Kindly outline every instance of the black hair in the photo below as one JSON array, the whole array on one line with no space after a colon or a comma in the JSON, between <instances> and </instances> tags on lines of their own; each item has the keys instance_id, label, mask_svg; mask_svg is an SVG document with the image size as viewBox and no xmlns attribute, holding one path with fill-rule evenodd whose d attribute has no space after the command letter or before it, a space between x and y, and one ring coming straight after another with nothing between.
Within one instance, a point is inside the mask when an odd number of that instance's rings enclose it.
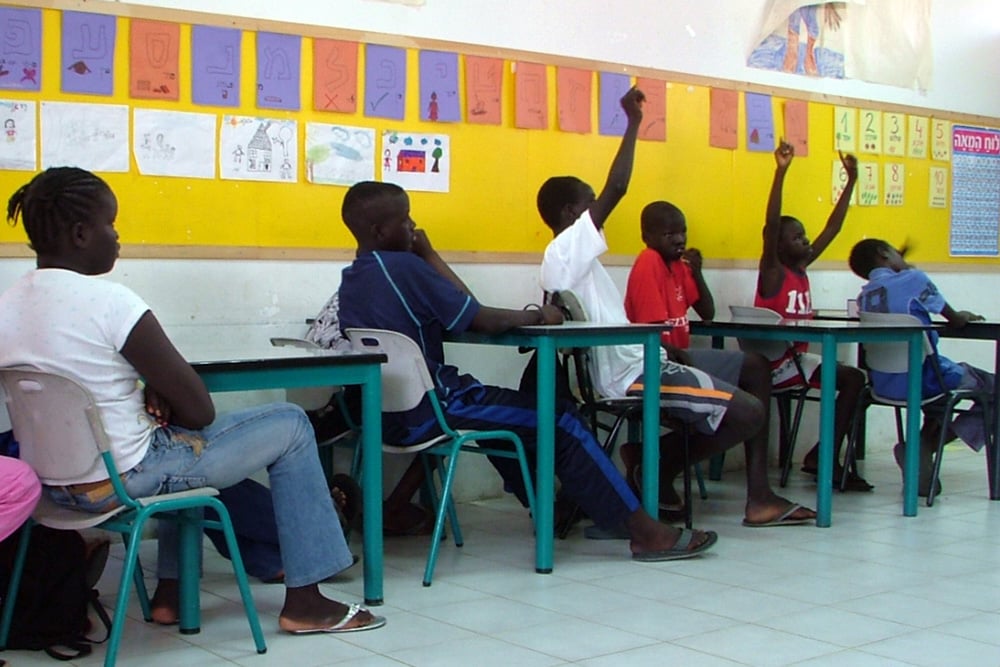
<instances>
[{"instance_id":1,"label":"black hair","mask_svg":"<svg viewBox=\"0 0 1000 667\"><path fill-rule=\"evenodd\" d=\"M561 213L564 208L577 202L584 184L582 180L574 176L558 176L547 179L539 189L536 200L537 209L543 220L549 228L556 229L561 223Z\"/></svg>"},{"instance_id":2,"label":"black hair","mask_svg":"<svg viewBox=\"0 0 1000 667\"><path fill-rule=\"evenodd\" d=\"M75 167L52 167L38 174L29 182L18 189L9 199L7 209L7 220L10 225L15 226L19 217L29 238L31 248L37 253L47 253L57 250L59 238L78 222L88 222L96 216L106 204L105 196L113 196L112 191L105 181L91 172Z\"/></svg>"},{"instance_id":3,"label":"black hair","mask_svg":"<svg viewBox=\"0 0 1000 667\"><path fill-rule=\"evenodd\" d=\"M883 253L891 249L891 245L883 239L863 239L855 244L850 253L848 262L851 269L855 274L864 279L868 279L871 271L881 264Z\"/></svg>"},{"instance_id":4,"label":"black hair","mask_svg":"<svg viewBox=\"0 0 1000 667\"><path fill-rule=\"evenodd\" d=\"M342 203L341 214L343 220L348 227L353 230L360 224L371 222L364 217L365 209L369 203L385 196L400 195L405 195L405 190L397 184L372 181L361 181L351 186L346 194Z\"/></svg>"},{"instance_id":5,"label":"black hair","mask_svg":"<svg viewBox=\"0 0 1000 667\"><path fill-rule=\"evenodd\" d=\"M686 224L684 215L680 209L672 203L664 201L655 201L645 206L641 213L641 229L643 233L651 232L654 226L661 223L665 224L676 223Z\"/></svg>"}]
</instances>

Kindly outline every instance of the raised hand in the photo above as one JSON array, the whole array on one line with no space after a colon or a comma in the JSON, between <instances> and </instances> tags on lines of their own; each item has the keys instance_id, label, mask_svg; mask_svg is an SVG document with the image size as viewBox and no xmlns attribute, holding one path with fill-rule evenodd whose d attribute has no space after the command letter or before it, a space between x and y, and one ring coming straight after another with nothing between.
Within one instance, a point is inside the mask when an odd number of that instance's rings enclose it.
<instances>
[{"instance_id":1,"label":"raised hand","mask_svg":"<svg viewBox=\"0 0 1000 667\"><path fill-rule=\"evenodd\" d=\"M858 176L858 165L856 157L852 154L845 154L838 150L838 154L842 164L845 169L849 179L856 180Z\"/></svg>"},{"instance_id":2,"label":"raised hand","mask_svg":"<svg viewBox=\"0 0 1000 667\"><path fill-rule=\"evenodd\" d=\"M642 120L642 111L641 107L645 100L645 95L641 90L634 86L621 98L620 103L627 117L630 122L636 122Z\"/></svg>"},{"instance_id":3,"label":"raised hand","mask_svg":"<svg viewBox=\"0 0 1000 667\"><path fill-rule=\"evenodd\" d=\"M787 169L791 162L794 156L794 147L783 139L779 143L778 147L775 149L774 154L777 166L782 169Z\"/></svg>"},{"instance_id":4,"label":"raised hand","mask_svg":"<svg viewBox=\"0 0 1000 667\"><path fill-rule=\"evenodd\" d=\"M562 311L554 305L547 304L540 307L542 318L541 324L551 325L562 324L564 321L564 316Z\"/></svg>"},{"instance_id":5,"label":"raised hand","mask_svg":"<svg viewBox=\"0 0 1000 667\"><path fill-rule=\"evenodd\" d=\"M699 249L695 248L686 248L681 255L681 260L689 265L694 273L700 272L702 268L703 258Z\"/></svg>"},{"instance_id":6,"label":"raised hand","mask_svg":"<svg viewBox=\"0 0 1000 667\"><path fill-rule=\"evenodd\" d=\"M413 231L413 239L411 247L411 251L419 257L426 259L434 252L426 232L422 229L418 228Z\"/></svg>"}]
</instances>

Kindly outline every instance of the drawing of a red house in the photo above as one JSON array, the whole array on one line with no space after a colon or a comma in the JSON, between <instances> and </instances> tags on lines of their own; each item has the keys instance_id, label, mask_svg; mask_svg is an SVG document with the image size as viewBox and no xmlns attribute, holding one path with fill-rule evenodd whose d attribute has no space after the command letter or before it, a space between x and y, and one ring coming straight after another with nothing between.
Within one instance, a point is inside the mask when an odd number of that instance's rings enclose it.
<instances>
[{"instance_id":1,"label":"drawing of a red house","mask_svg":"<svg viewBox=\"0 0 1000 667\"><path fill-rule=\"evenodd\" d=\"M426 152L418 150L404 150L399 151L397 158L397 172L425 172L426 168Z\"/></svg>"}]
</instances>

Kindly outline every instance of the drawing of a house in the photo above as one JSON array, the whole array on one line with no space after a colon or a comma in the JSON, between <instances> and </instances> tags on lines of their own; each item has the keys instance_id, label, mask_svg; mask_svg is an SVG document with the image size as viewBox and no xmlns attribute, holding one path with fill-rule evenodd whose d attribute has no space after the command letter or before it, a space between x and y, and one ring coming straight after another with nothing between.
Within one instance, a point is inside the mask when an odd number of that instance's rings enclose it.
<instances>
[{"instance_id":1,"label":"drawing of a house","mask_svg":"<svg viewBox=\"0 0 1000 667\"><path fill-rule=\"evenodd\" d=\"M270 125L268 121L267 123L261 123L249 143L247 148L248 170L259 172L271 172L272 167L273 151L272 142L266 131Z\"/></svg>"},{"instance_id":2,"label":"drawing of a house","mask_svg":"<svg viewBox=\"0 0 1000 667\"><path fill-rule=\"evenodd\" d=\"M421 173L426 171L426 152L418 150L408 150L404 149L399 151L397 157L397 172L411 172Z\"/></svg>"}]
</instances>

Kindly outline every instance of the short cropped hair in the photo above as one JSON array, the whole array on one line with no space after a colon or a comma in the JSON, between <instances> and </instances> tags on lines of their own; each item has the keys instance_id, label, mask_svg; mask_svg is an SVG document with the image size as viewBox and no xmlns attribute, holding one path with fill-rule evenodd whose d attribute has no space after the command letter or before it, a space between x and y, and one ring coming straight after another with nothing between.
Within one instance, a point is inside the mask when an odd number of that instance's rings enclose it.
<instances>
[{"instance_id":1,"label":"short cropped hair","mask_svg":"<svg viewBox=\"0 0 1000 667\"><path fill-rule=\"evenodd\" d=\"M685 216L679 208L670 202L662 201L655 201L645 206L642 211L640 220L642 233L646 233L652 231L655 225L659 223L671 223L676 222L685 223Z\"/></svg>"},{"instance_id":2,"label":"short cropped hair","mask_svg":"<svg viewBox=\"0 0 1000 667\"><path fill-rule=\"evenodd\" d=\"M539 189L536 200L536 204L540 215L547 226L554 229L559 225L561 212L565 206L575 203L584 183L578 178L574 176L558 176L547 179Z\"/></svg>"},{"instance_id":3,"label":"short cropped hair","mask_svg":"<svg viewBox=\"0 0 1000 667\"><path fill-rule=\"evenodd\" d=\"M20 218L30 241L31 248L37 253L47 253L57 250L60 237L69 231L75 223L91 221L106 204L105 196L112 196L112 191L105 181L88 171L75 167L54 167L41 172L20 188L8 199L7 220L13 227Z\"/></svg>"},{"instance_id":4,"label":"short cropped hair","mask_svg":"<svg viewBox=\"0 0 1000 667\"><path fill-rule=\"evenodd\" d=\"M881 239L865 239L855 244L850 253L849 260L849 266L855 274L864 279L868 279L872 270L878 266L883 252L891 249L891 244Z\"/></svg>"},{"instance_id":5,"label":"short cropped hair","mask_svg":"<svg viewBox=\"0 0 1000 667\"><path fill-rule=\"evenodd\" d=\"M394 195L405 195L405 190L397 184L372 181L362 181L352 185L346 194L342 203L341 214L343 220L349 228L354 229L356 225L368 222L365 215L365 209L369 203L383 197Z\"/></svg>"}]
</instances>

